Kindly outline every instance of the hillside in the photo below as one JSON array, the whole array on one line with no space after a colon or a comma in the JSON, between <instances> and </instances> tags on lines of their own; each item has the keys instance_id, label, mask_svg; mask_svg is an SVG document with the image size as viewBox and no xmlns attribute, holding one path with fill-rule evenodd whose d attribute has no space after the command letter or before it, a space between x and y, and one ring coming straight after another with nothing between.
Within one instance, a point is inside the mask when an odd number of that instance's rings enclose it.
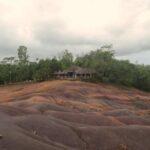
<instances>
[{"instance_id":1,"label":"hillside","mask_svg":"<svg viewBox=\"0 0 150 150\"><path fill-rule=\"evenodd\" d=\"M150 148L150 93L143 92L135 89L131 89L104 84L95 84L77 81L50 81L46 82L30 84L14 85L0 87L0 150L149 150Z\"/></svg>"}]
</instances>

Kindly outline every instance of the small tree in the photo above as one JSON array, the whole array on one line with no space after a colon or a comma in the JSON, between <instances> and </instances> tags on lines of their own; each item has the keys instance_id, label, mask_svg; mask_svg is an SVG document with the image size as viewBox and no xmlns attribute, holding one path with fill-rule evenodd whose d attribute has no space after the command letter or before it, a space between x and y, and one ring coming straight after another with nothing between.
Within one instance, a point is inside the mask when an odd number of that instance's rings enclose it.
<instances>
[{"instance_id":1,"label":"small tree","mask_svg":"<svg viewBox=\"0 0 150 150\"><path fill-rule=\"evenodd\" d=\"M20 64L24 64L24 65L28 64L28 59L29 57L27 53L27 47L23 46L20 46L18 49L18 54L19 62Z\"/></svg>"},{"instance_id":2,"label":"small tree","mask_svg":"<svg viewBox=\"0 0 150 150\"><path fill-rule=\"evenodd\" d=\"M4 59L0 62L3 64L11 64L12 65L14 63L15 59L15 57L7 57L3 58Z\"/></svg>"},{"instance_id":3,"label":"small tree","mask_svg":"<svg viewBox=\"0 0 150 150\"><path fill-rule=\"evenodd\" d=\"M62 64L62 68L65 69L69 67L73 64L73 54L67 50L65 50L62 55L60 59L60 60Z\"/></svg>"}]
</instances>

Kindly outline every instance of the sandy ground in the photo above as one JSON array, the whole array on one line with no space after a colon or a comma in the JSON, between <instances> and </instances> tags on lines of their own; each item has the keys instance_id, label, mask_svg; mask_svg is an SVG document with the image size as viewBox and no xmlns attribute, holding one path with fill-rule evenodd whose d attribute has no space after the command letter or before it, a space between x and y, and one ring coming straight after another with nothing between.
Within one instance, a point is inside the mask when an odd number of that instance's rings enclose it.
<instances>
[{"instance_id":1,"label":"sandy ground","mask_svg":"<svg viewBox=\"0 0 150 150\"><path fill-rule=\"evenodd\" d=\"M143 92L135 89L131 89L103 84L95 84L76 81L49 81L40 83L19 85L13 85L0 87L0 150L150 150L150 93Z\"/></svg>"}]
</instances>

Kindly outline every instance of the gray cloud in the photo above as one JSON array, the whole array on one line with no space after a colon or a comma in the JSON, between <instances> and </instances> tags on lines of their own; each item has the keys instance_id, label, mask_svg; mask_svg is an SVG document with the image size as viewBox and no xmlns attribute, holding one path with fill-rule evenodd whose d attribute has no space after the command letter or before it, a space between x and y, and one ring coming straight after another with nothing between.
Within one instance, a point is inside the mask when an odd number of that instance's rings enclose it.
<instances>
[{"instance_id":1,"label":"gray cloud","mask_svg":"<svg viewBox=\"0 0 150 150\"><path fill-rule=\"evenodd\" d=\"M15 49L17 48L17 44L20 43L16 38L17 38L16 35L16 34L11 28L4 26L1 25L0 28L0 34L1 32L0 41L0 56L2 57L12 55L14 55Z\"/></svg>"},{"instance_id":2,"label":"gray cloud","mask_svg":"<svg viewBox=\"0 0 150 150\"><path fill-rule=\"evenodd\" d=\"M38 0L36 2L32 0L22 1L15 0L13 3L8 0L0 0L0 12L2 17L0 17L0 34L1 32L0 41L0 56L1 58L5 56L14 55L16 50L19 45L26 45L30 51L31 57L48 57L56 55L65 49L71 50L74 54L78 54L85 53L90 50L99 48L102 45L106 43L112 43L116 51L116 55L121 56L128 56L134 54L138 54L143 56L142 61L146 57L144 51L150 51L150 32L149 28L150 22L150 4L149 0L141 0L140 2L137 0L130 0L126 1L120 0L116 0L117 4L110 4L109 0L104 1L102 0L94 0L92 4L89 0L85 5L85 0L79 1L71 1L74 3L72 5L70 0L65 0L61 1L61 3L57 0L55 2L51 0L46 0L42 1ZM105 10L109 5L110 12ZM102 9L97 10L98 6ZM104 4L104 8L100 6ZM85 9L82 10L83 5ZM111 5L115 5L112 8ZM139 56L138 59L142 59ZM108 14L104 13L108 12Z\"/></svg>"},{"instance_id":3,"label":"gray cloud","mask_svg":"<svg viewBox=\"0 0 150 150\"><path fill-rule=\"evenodd\" d=\"M34 35L35 39L41 43L45 44L56 45L64 46L67 45L73 45L71 46L75 45L77 46L78 45L96 45L100 44L97 39L88 38L80 36L74 35L72 33L66 32L66 30L64 26L59 26L58 28L58 23L46 25L42 26L41 24L37 30L35 30Z\"/></svg>"}]
</instances>

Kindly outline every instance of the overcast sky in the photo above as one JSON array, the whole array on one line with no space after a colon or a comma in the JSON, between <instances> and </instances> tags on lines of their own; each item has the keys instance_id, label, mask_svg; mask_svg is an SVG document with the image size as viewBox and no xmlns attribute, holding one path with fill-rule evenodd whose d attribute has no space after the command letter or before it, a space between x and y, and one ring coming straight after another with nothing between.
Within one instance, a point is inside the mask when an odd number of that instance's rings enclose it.
<instances>
[{"instance_id":1,"label":"overcast sky","mask_svg":"<svg viewBox=\"0 0 150 150\"><path fill-rule=\"evenodd\" d=\"M150 64L150 0L0 0L0 57L15 55L17 49L19 45L23 45L27 46L31 57L50 57L59 54L63 49L68 49L75 54L84 54L90 50L99 48L102 45L108 43L112 43L116 52L117 58L129 59L134 62Z\"/></svg>"}]
</instances>

